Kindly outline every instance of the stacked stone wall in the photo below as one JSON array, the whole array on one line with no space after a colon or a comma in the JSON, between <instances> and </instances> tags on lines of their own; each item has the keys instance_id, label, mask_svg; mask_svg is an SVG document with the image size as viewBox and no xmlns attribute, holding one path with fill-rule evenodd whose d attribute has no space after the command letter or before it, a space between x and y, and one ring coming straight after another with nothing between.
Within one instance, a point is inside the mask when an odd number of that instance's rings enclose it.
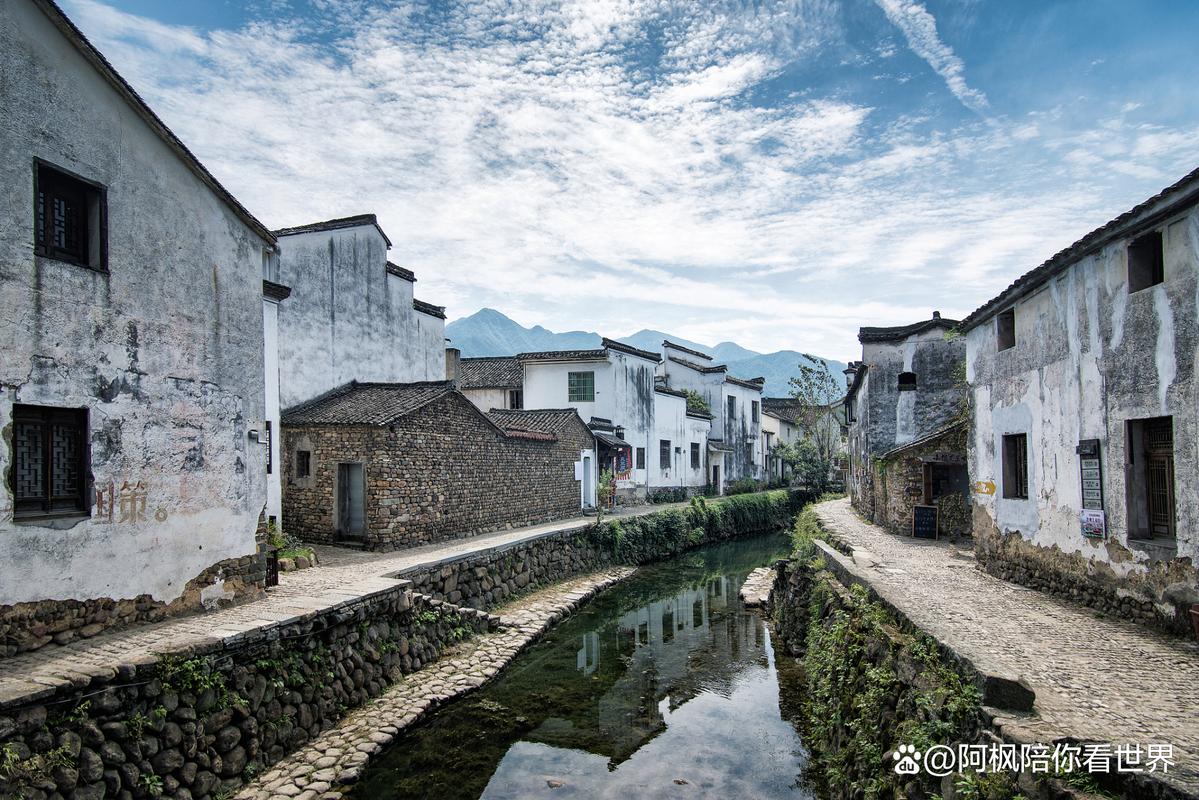
<instances>
[{"instance_id":1,"label":"stacked stone wall","mask_svg":"<svg viewBox=\"0 0 1199 800\"><path fill-rule=\"evenodd\" d=\"M475 633L495 629L497 620L473 609L461 609L413 593L404 584L300 621L257 630L235 645L219 644L206 652L149 658L143 663L122 665L85 685L18 705L0 704L0 797L42 798L169 797L194 799L227 797L266 766L306 743L354 707L382 693L395 679L434 661L446 647Z\"/></svg>"},{"instance_id":2,"label":"stacked stone wall","mask_svg":"<svg viewBox=\"0 0 1199 800\"><path fill-rule=\"evenodd\" d=\"M143 623L157 622L172 616L219 608L263 596L266 573L266 558L261 553L223 561L213 565L188 582L181 596L170 602L156 600L148 594L126 599L94 598L84 600L54 599L0 606L0 658L38 649L51 644L62 645L102 633Z\"/></svg>"},{"instance_id":3,"label":"stacked stone wall","mask_svg":"<svg viewBox=\"0 0 1199 800\"><path fill-rule=\"evenodd\" d=\"M554 442L503 434L488 422L464 397L451 394L386 427L310 426L285 428L284 453L284 520L289 531L310 542L332 543L340 541L336 531L335 504L338 463L361 462L364 468L366 495L366 547L373 549L391 549L426 544L508 527L519 527L577 515L581 512L581 485L573 471L582 451L594 448L592 437L581 421L556 435ZM310 451L311 477L296 479L294 462L297 449Z\"/></svg>"}]
</instances>

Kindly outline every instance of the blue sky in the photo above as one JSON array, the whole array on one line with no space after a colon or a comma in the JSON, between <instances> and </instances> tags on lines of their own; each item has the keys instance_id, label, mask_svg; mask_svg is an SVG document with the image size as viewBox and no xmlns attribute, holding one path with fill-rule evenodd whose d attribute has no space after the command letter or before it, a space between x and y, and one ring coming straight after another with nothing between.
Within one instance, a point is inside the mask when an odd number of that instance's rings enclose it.
<instances>
[{"instance_id":1,"label":"blue sky","mask_svg":"<svg viewBox=\"0 0 1199 800\"><path fill-rule=\"evenodd\" d=\"M714 0L478 0L454 4L349 0L256 0L250 3L64 0L66 11L228 188L271 228L373 211L393 241L392 260L416 270L421 299L447 306L451 319L490 305L523 323L624 335L648 326L710 344L729 339L758 350L795 349L843 359L857 357L856 328L966 314L1054 252L1199 166L1198 2L911 0L796 0L737 2Z\"/></svg>"}]
</instances>

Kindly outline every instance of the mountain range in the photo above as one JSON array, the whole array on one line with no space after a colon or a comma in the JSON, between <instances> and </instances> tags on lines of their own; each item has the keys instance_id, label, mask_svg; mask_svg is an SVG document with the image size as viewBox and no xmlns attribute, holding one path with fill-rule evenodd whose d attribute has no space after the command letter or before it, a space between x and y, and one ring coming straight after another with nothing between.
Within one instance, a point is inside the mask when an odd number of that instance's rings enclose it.
<instances>
[{"instance_id":1,"label":"mountain range","mask_svg":"<svg viewBox=\"0 0 1199 800\"><path fill-rule=\"evenodd\" d=\"M602 338L599 333L582 331L553 332L541 326L526 328L495 309L484 308L474 314L451 322L446 327L446 335L465 357L500 356L531 352L600 348ZM731 342L721 342L713 347L656 330L646 329L616 340L648 351L659 352L664 339L710 355L718 363L728 365L730 375L743 378L765 377L764 395L774 397L787 396L789 392L789 379L798 372L797 366L801 363L813 365L821 360L826 361L833 376L844 386L844 363L790 350L760 353Z\"/></svg>"}]
</instances>

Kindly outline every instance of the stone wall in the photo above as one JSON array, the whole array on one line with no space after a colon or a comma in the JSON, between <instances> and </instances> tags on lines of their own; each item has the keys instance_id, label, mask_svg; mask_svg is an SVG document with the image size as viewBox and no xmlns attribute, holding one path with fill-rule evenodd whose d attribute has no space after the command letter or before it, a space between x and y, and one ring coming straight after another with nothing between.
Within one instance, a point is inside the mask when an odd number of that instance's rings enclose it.
<instances>
[{"instance_id":1,"label":"stone wall","mask_svg":"<svg viewBox=\"0 0 1199 800\"><path fill-rule=\"evenodd\" d=\"M1194 601L1194 586L1199 585L1199 569L1180 559L1153 562L1147 569L1125 571L1125 565L1133 562L1136 556L1117 540L1088 542L1087 546L1103 552L1102 558L1089 557L1084 553L1066 552L1057 547L1041 547L1030 542L1018 532L1003 534L991 524L989 516L978 506L974 506L974 535L976 560L982 569L999 578L1052 594L1095 609L1116 618L1150 626L1171 633L1190 637L1192 633L1189 609Z\"/></svg>"},{"instance_id":2,"label":"stone wall","mask_svg":"<svg viewBox=\"0 0 1199 800\"><path fill-rule=\"evenodd\" d=\"M387 427L331 426L285 427L284 517L289 532L311 542L335 543L335 486L338 462L363 462L366 485L366 547L373 549L389 549L426 544L507 527L518 527L576 515L581 512L581 485L573 473L582 451L594 448L592 436L582 423L558 433L556 442L505 435L486 420L465 398L455 392L429 404ZM311 478L295 479L295 452L302 449L311 452Z\"/></svg>"},{"instance_id":3,"label":"stone wall","mask_svg":"<svg viewBox=\"0 0 1199 800\"><path fill-rule=\"evenodd\" d=\"M854 503L864 517L896 534L911 535L912 507L924 504L924 465L926 460L936 458L938 454L951 453L965 460L966 431L963 426L911 447L888 457L873 459L870 465L871 476L868 483L870 494ZM971 519L968 509L968 499L962 492L933 499L939 510L939 523L941 535L954 537L970 535Z\"/></svg>"},{"instance_id":4,"label":"stone wall","mask_svg":"<svg viewBox=\"0 0 1199 800\"><path fill-rule=\"evenodd\" d=\"M206 652L149 659L144 664L119 666L108 678L15 707L0 703L0 796L89 798L162 796L194 799L226 797L266 766L306 743L352 708L382 693L395 679L435 660L445 647L464 638L497 627L496 619L472 609L461 609L413 593L403 584L327 612L260 630L234 646L219 644Z\"/></svg>"}]
</instances>

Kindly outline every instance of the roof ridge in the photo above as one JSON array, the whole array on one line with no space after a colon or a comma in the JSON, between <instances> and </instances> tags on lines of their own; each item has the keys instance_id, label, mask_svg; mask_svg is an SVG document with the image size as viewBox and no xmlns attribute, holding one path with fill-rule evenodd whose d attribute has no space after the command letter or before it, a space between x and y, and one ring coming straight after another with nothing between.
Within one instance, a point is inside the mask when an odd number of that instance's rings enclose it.
<instances>
[{"instance_id":1,"label":"roof ridge","mask_svg":"<svg viewBox=\"0 0 1199 800\"><path fill-rule=\"evenodd\" d=\"M276 237L312 232L344 229L366 225L373 225L378 231L390 249L392 243L377 221L377 215L373 213L359 214L308 223L276 229L273 233Z\"/></svg>"}]
</instances>

